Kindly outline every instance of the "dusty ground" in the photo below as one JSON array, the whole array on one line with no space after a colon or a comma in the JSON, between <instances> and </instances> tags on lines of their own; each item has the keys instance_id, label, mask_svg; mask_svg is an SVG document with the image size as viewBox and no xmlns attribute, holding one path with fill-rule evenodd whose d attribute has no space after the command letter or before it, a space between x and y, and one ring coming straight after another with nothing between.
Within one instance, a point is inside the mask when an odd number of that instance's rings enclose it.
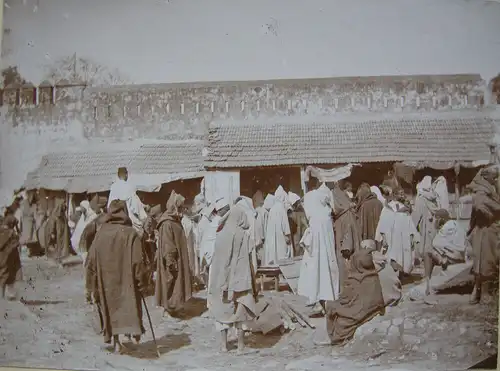
<instances>
[{"instance_id":1,"label":"dusty ground","mask_svg":"<svg viewBox=\"0 0 500 371\"><path fill-rule=\"evenodd\" d=\"M148 300L157 339L161 347L161 359L156 359L148 322L145 316L146 335L143 343L127 355L120 356L109 353L102 343L102 339L95 331L97 320L92 308L84 303L82 267L57 268L41 258L23 260L25 281L19 291L26 304L2 302L0 310L0 365L53 368L141 370L243 370L283 370L382 369L416 370L421 369L464 369L496 352L497 336L497 307L469 306L467 295L452 294L439 296L437 305L406 301L361 328L352 343L342 349L313 346L313 339L325 339L324 319L313 320L318 330L299 329L283 335L249 335L246 343L259 352L237 357L233 351L225 355L217 355L216 333L212 321L203 314L205 303L202 292L192 301L186 321L163 320L160 310L154 307L152 297ZM303 307L302 300L287 293L278 294L286 296L298 307Z\"/></svg>"}]
</instances>

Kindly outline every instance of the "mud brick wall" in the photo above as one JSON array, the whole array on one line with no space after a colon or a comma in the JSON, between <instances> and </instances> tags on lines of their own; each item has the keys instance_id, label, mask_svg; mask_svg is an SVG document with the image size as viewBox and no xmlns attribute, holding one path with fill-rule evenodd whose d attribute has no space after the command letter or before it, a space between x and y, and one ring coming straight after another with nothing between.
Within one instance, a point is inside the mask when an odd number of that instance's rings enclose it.
<instances>
[{"instance_id":1,"label":"mud brick wall","mask_svg":"<svg viewBox=\"0 0 500 371\"><path fill-rule=\"evenodd\" d=\"M28 88L4 91L1 110L0 169L0 187L17 187L24 182L27 172L37 167L42 154L69 146L83 146L90 141L103 141L108 142L144 138L165 139L202 138L210 122L214 120L235 120L291 116L309 117L358 112L404 112L454 110L481 106L484 100L484 86L477 75L460 76L345 78L198 83L123 86L107 88L89 88L84 86Z\"/></svg>"}]
</instances>

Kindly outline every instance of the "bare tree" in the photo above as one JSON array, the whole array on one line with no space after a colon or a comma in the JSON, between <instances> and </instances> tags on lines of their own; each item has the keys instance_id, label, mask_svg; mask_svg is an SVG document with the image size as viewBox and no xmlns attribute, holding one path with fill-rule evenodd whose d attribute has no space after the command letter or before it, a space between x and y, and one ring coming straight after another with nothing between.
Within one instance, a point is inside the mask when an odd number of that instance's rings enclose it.
<instances>
[{"instance_id":1,"label":"bare tree","mask_svg":"<svg viewBox=\"0 0 500 371\"><path fill-rule=\"evenodd\" d=\"M9 66L7 67L1 71L2 79L1 83L3 87L5 87L11 85L23 85L28 83L20 74L17 68L17 66Z\"/></svg>"},{"instance_id":2,"label":"bare tree","mask_svg":"<svg viewBox=\"0 0 500 371\"><path fill-rule=\"evenodd\" d=\"M74 55L62 58L52 63L46 67L47 69L46 79L50 81L57 82L62 80L66 80L73 83L84 83L90 86L102 86L123 85L129 83L128 79L121 74L117 69L109 69L95 62L90 59L77 57L76 52Z\"/></svg>"}]
</instances>

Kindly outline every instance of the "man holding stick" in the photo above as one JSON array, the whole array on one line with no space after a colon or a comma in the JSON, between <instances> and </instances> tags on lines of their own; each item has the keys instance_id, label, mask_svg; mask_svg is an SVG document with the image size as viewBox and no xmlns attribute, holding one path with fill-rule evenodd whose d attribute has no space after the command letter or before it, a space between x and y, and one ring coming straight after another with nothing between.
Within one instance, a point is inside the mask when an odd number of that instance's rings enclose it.
<instances>
[{"instance_id":1,"label":"man holding stick","mask_svg":"<svg viewBox=\"0 0 500 371\"><path fill-rule=\"evenodd\" d=\"M113 338L114 351L120 353L124 350L120 341L119 335L133 336L136 343L140 341L141 335L145 332L142 320L142 298L146 295L148 280L148 270L144 258L141 238L132 226L125 201L113 200L110 205L107 215L93 242L89 252L87 263L87 275L93 295L103 317L103 332L105 343L110 343Z\"/></svg>"}]
</instances>

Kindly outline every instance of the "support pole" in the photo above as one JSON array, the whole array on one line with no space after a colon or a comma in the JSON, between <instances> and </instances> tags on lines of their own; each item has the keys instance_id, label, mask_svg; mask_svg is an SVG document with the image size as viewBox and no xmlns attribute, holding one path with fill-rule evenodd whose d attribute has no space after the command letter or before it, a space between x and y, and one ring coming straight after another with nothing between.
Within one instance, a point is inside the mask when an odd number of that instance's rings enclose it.
<instances>
[{"instance_id":1,"label":"support pole","mask_svg":"<svg viewBox=\"0 0 500 371\"><path fill-rule=\"evenodd\" d=\"M460 191L459 172L460 174L460 165L459 163L455 163L454 169L455 175L455 198L456 202L455 203L455 207L456 219L458 220L460 216L460 203L459 201L461 196Z\"/></svg>"}]
</instances>

